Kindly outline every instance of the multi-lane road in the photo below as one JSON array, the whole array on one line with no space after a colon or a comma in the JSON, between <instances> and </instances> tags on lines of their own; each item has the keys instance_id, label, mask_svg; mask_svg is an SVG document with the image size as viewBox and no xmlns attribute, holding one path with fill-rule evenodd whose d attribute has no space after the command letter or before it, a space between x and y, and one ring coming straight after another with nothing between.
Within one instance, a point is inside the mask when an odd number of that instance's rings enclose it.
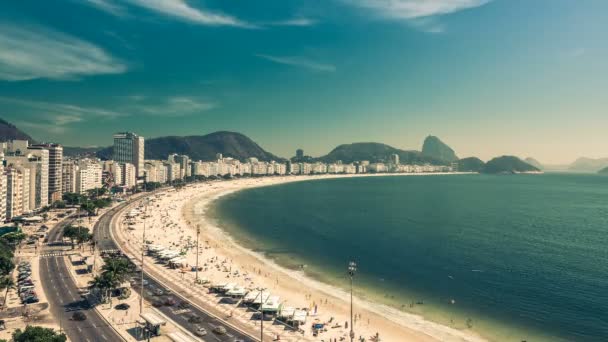
<instances>
[{"instance_id":1,"label":"multi-lane road","mask_svg":"<svg viewBox=\"0 0 608 342\"><path fill-rule=\"evenodd\" d=\"M150 277L147 271L144 274L145 285L144 292L144 298L160 303L166 302L168 299L172 299L175 303L185 302L189 304L179 307L178 305L168 306L160 306L156 308L183 328L193 333L200 327L205 328L207 332L206 336L200 337L205 341L221 341L225 342L244 341L260 341L222 322L211 314L190 303L187 298L171 292L169 288ZM94 229L96 246L100 252L107 251L117 251L118 247L112 238L110 231L113 217L131 202L124 203L109 211L99 218ZM220 335L213 333L213 329L219 325L223 326L227 330L226 334ZM135 281L133 285L134 289L139 292L141 285L139 281ZM192 316L196 316L200 319L192 323ZM133 278L138 280L141 274ZM155 295L162 292L162 296Z\"/></svg>"},{"instance_id":2,"label":"multi-lane road","mask_svg":"<svg viewBox=\"0 0 608 342\"><path fill-rule=\"evenodd\" d=\"M63 228L73 222L74 218L68 218L57 224L47 235L48 245L42 249L39 263L40 267L40 280L50 306L51 313L59 321L62 331L73 341L101 342L106 341L111 342L124 340L106 322L80 295L77 287L69 273L64 260L64 255L71 252L71 247L64 245L62 241ZM72 321L72 316L77 310L85 313L86 321Z\"/></svg>"}]
</instances>

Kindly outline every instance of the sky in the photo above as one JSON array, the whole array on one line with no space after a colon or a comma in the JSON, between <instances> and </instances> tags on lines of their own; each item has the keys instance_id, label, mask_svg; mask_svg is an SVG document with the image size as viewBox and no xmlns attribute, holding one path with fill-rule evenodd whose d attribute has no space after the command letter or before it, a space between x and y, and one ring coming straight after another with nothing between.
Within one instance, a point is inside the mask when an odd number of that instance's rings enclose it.
<instances>
[{"instance_id":1,"label":"sky","mask_svg":"<svg viewBox=\"0 0 608 342\"><path fill-rule=\"evenodd\" d=\"M547 164L568 163L581 156L608 157L608 19L608 1L600 0L105 0L19 0L0 4L0 115L37 139L56 142L69 146L108 146L114 132L131 130L147 138L171 135L201 135L224 129L246 134L268 151L284 157L293 156L297 147L314 156L324 155L341 143L379 141L402 149L420 149L423 139L432 133L453 147L460 157L477 156L485 160L500 155L532 156Z\"/></svg>"}]
</instances>

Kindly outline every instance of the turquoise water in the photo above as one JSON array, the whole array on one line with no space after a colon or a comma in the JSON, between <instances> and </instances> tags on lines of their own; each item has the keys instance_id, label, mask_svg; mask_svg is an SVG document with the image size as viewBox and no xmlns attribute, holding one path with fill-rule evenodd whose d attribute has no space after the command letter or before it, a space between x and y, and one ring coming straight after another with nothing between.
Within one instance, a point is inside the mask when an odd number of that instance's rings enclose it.
<instances>
[{"instance_id":1,"label":"turquoise water","mask_svg":"<svg viewBox=\"0 0 608 342\"><path fill-rule=\"evenodd\" d=\"M306 270L312 277L341 286L346 286L345 268L350 259L357 261L359 268L356 278L358 294L460 329L471 329L493 340L523 340L608 341L608 178L594 175L546 174L497 176L475 175L368 177L310 181L247 190L227 196L216 203L213 211L219 223L245 245L262 252L289 268L306 263Z\"/></svg>"}]
</instances>

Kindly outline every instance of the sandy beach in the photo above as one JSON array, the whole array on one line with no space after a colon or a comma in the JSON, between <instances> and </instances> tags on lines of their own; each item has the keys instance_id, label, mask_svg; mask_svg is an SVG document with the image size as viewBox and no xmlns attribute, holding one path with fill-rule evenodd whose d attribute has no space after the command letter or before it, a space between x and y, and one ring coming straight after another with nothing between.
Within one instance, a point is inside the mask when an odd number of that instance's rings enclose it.
<instances>
[{"instance_id":1,"label":"sandy beach","mask_svg":"<svg viewBox=\"0 0 608 342\"><path fill-rule=\"evenodd\" d=\"M196 228L200 227L200 247L199 264L204 268L198 275L212 283L234 283L249 289L263 287L274 296L278 296L285 306L308 309L311 314L302 332L293 332L275 324L267 328L274 335L280 335L281 340L347 341L350 303L348 293L342 289L321 283L306 276L304 272L286 269L261 255L241 246L207 217L206 212L212 202L225 195L248 188L276 185L289 182L345 177L357 177L352 175L328 175L318 176L253 178L193 184L179 190L168 190L153 196L146 209L141 203L137 208L147 213L128 219L123 217L116 237L130 246L132 251L140 250L144 216L146 216L146 240L150 243L185 252L184 258L189 266L196 265ZM354 328L358 340L361 336L369 341L377 333L382 341L485 341L471 331L463 331L431 322L418 315L411 314L386 306L355 298L354 309L356 320ZM234 321L246 326L257 327L258 321L251 319L252 313L235 305L221 301L217 295L205 293L205 302L218 308ZM195 273L188 271L164 270L175 274L172 278L186 286L192 286ZM313 338L311 323L326 323L327 331ZM431 176L434 174L421 174L420 176Z\"/></svg>"}]
</instances>

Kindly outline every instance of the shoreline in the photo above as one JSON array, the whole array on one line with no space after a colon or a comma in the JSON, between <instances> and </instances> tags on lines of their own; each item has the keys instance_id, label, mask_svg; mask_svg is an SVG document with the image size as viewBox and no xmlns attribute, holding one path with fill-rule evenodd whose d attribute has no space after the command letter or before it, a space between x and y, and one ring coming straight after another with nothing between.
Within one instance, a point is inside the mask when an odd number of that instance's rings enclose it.
<instances>
[{"instance_id":1,"label":"shoreline","mask_svg":"<svg viewBox=\"0 0 608 342\"><path fill-rule=\"evenodd\" d=\"M189 225L191 230L196 230L195 226L200 224L205 238L211 242L218 254L231 257L240 266L247 266L259 269L270 270L277 280L276 292L286 295L292 305L292 297L301 295L303 290L310 292L309 298L325 299L329 307L322 307L331 313L331 317L339 317L348 316L348 293L342 288L321 282L306 275L304 271L294 270L281 266L261 253L256 252L241 245L228 233L216 225L207 215L207 211L213 202L224 196L247 189L270 186L295 182L340 178L386 176L421 176L471 174L472 173L430 173L426 174L376 174L354 175L338 175L244 179L225 182L210 183L212 189L187 200L181 208L182 217ZM387 305L356 297L354 301L356 313L361 315L364 320L368 319L368 328L377 330L384 341L404 339L415 341L486 341L482 337L471 331L456 329L430 321L417 314L404 312ZM361 330L360 326L355 325L355 330Z\"/></svg>"}]
</instances>

